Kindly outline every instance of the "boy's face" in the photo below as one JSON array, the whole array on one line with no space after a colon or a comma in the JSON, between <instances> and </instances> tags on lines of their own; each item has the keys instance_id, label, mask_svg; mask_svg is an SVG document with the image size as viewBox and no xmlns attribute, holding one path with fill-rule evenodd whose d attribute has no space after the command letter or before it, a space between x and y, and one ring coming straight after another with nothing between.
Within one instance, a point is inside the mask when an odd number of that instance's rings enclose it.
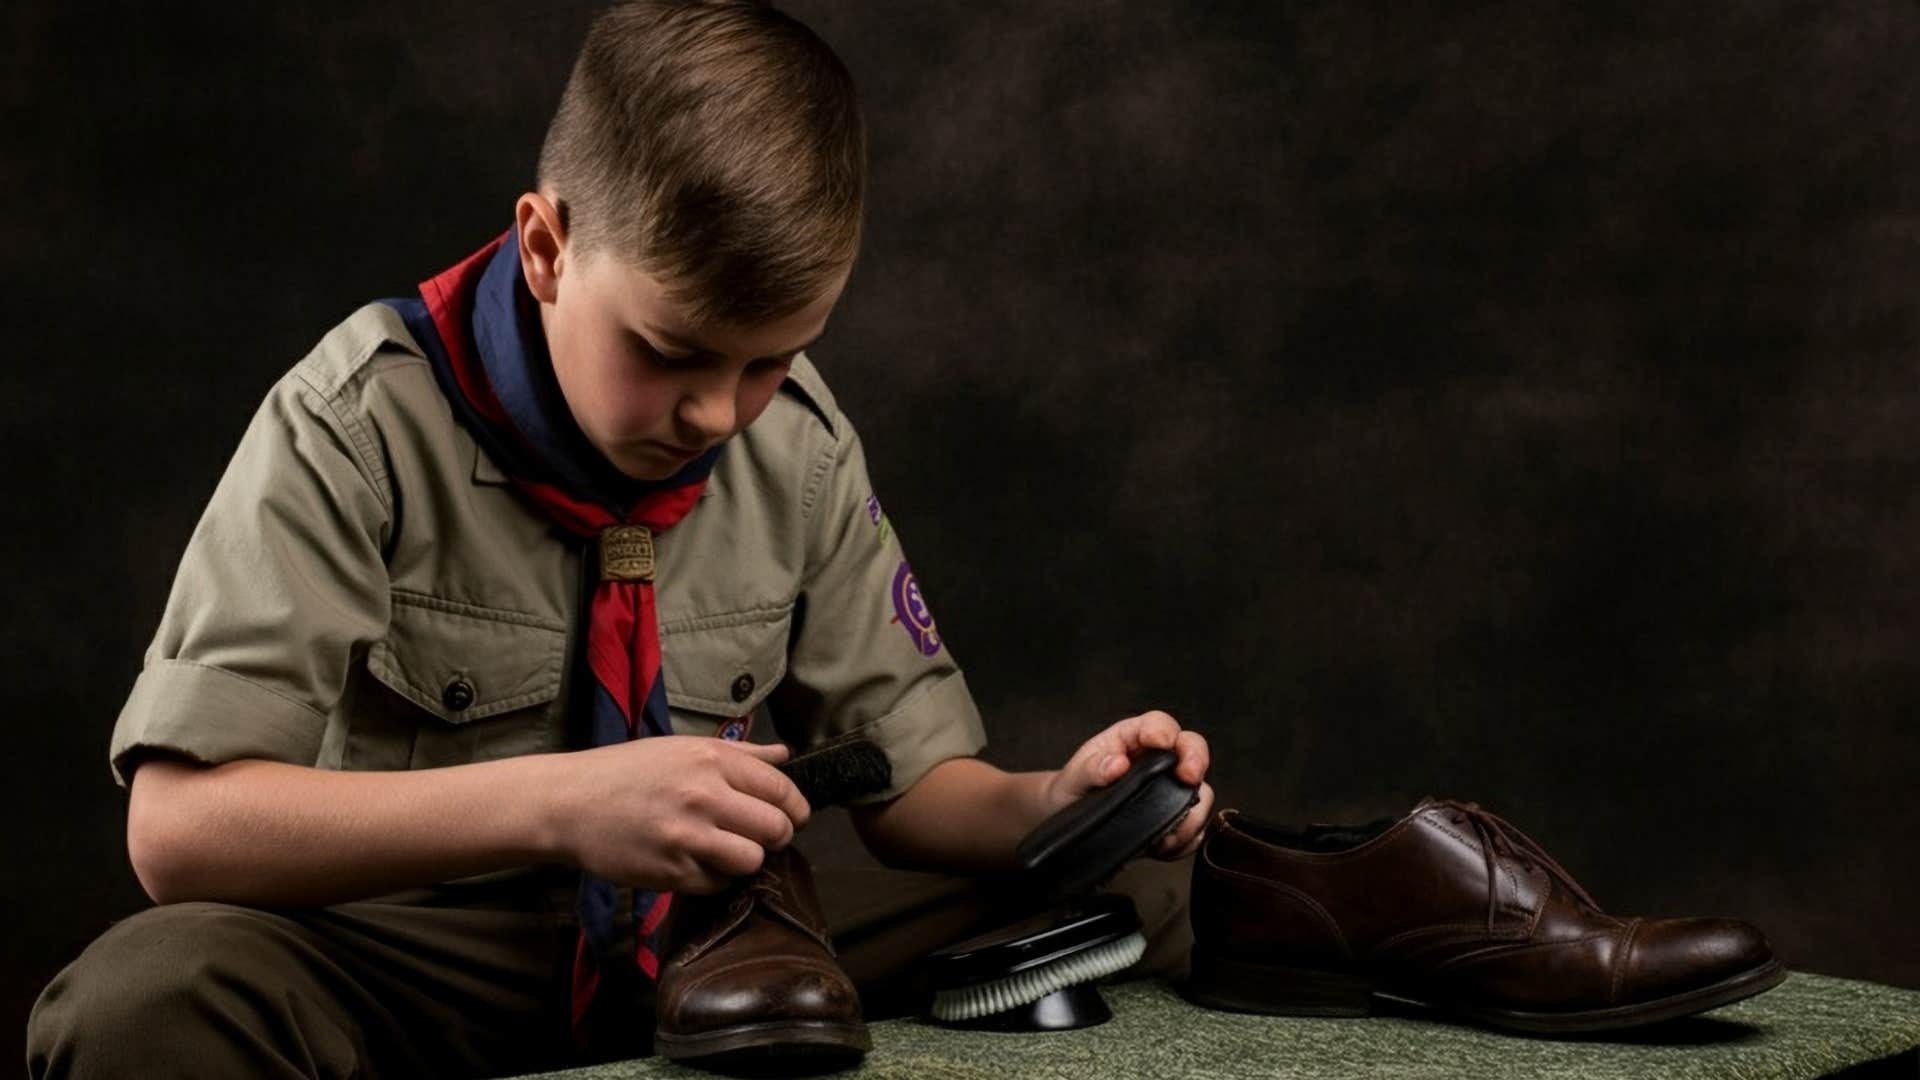
<instances>
[{"instance_id":1,"label":"boy's face","mask_svg":"<svg viewBox=\"0 0 1920 1080\"><path fill-rule=\"evenodd\" d=\"M794 356L818 338L847 281L844 272L826 293L795 313L753 326L697 329L689 326L659 280L607 252L575 260L561 238L522 215L521 256L529 287L537 301L558 384L578 425L595 448L622 473L637 480L664 480L705 451L743 430L765 410L782 382Z\"/></svg>"}]
</instances>

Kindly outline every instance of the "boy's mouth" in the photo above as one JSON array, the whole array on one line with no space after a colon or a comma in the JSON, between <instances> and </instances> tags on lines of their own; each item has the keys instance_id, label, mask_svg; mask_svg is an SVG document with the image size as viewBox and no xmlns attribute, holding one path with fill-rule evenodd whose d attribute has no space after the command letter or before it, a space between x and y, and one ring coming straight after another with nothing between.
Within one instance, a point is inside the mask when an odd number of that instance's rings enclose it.
<instances>
[{"instance_id":1,"label":"boy's mouth","mask_svg":"<svg viewBox=\"0 0 1920 1080\"><path fill-rule=\"evenodd\" d=\"M654 440L648 440L647 445L676 460L689 460L703 452L701 448L687 448Z\"/></svg>"}]
</instances>

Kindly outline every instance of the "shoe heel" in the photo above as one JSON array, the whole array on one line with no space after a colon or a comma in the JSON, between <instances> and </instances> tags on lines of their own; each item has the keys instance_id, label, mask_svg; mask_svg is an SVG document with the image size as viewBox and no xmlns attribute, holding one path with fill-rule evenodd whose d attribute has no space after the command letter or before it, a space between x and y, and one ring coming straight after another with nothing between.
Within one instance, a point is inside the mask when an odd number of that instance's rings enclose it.
<instances>
[{"instance_id":1,"label":"shoe heel","mask_svg":"<svg viewBox=\"0 0 1920 1080\"><path fill-rule=\"evenodd\" d=\"M1264 964L1223 957L1196 946L1191 955L1191 976L1183 988L1186 997L1197 1004L1212 1008L1285 1016L1358 1017L1370 1015L1372 984L1367 977L1305 968Z\"/></svg>"}]
</instances>

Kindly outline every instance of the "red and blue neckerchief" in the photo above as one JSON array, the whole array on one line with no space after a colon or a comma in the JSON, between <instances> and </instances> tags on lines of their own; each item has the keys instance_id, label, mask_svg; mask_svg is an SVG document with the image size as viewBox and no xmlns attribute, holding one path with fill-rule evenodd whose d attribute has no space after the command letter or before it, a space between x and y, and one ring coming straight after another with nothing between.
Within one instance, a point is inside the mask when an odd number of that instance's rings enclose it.
<instances>
[{"instance_id":1,"label":"red and blue neckerchief","mask_svg":"<svg viewBox=\"0 0 1920 1080\"><path fill-rule=\"evenodd\" d=\"M592 677L590 744L600 746L671 731L661 660L651 565L650 535L669 529L693 508L722 448L715 447L663 482L638 482L620 473L591 445L574 420L555 378L534 302L524 283L513 229L460 263L420 285L420 297L390 301L426 354L455 415L531 503L562 527L589 542L588 565L599 564L603 540L615 540L619 551L632 551L637 525L648 531L645 579L621 572L598 581L587 609L585 658ZM586 873L579 895L580 929L573 968L571 1021L577 1038L608 963L630 963L652 980L658 973L657 937L672 894L635 890L632 912L637 947L631 958L610 956L619 892L612 884Z\"/></svg>"}]
</instances>

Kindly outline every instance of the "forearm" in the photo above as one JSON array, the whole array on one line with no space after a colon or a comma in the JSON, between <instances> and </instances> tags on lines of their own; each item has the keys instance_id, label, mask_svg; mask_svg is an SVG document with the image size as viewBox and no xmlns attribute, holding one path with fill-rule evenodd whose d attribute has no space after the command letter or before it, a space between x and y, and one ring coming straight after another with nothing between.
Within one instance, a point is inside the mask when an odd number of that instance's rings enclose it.
<instances>
[{"instance_id":1,"label":"forearm","mask_svg":"<svg viewBox=\"0 0 1920 1080\"><path fill-rule=\"evenodd\" d=\"M954 873L979 873L1013 869L1019 841L1052 812L1047 793L1054 771L1009 773L975 758L953 758L936 765L905 793L881 807L858 810L854 820L867 847L887 864L904 868L939 870Z\"/></svg>"},{"instance_id":2,"label":"forearm","mask_svg":"<svg viewBox=\"0 0 1920 1080\"><path fill-rule=\"evenodd\" d=\"M262 906L316 906L379 895L397 889L553 859L558 846L553 812L543 794L562 788L555 775L566 755L542 755L408 772L337 772L254 759L203 767L169 759L148 760L133 776L127 842L137 876L154 901L216 900Z\"/></svg>"}]
</instances>

